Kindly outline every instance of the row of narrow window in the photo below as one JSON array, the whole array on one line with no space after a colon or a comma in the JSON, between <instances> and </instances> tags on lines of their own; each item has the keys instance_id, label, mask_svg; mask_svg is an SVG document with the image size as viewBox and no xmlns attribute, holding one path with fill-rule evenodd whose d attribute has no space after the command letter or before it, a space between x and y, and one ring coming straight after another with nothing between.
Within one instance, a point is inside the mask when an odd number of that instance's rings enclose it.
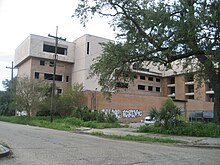
<instances>
[{"instance_id":1,"label":"row of narrow window","mask_svg":"<svg viewBox=\"0 0 220 165\"><path fill-rule=\"evenodd\" d=\"M138 85L138 90L146 90L146 86L144 85ZM160 87L155 87L155 91L158 92L162 91L161 90ZM152 86L148 86L148 91L153 91L153 89L154 87Z\"/></svg>"},{"instance_id":2,"label":"row of narrow window","mask_svg":"<svg viewBox=\"0 0 220 165\"><path fill-rule=\"evenodd\" d=\"M43 51L46 52L51 53L55 53L55 46L44 44L43 47ZM57 50L57 54L63 55L67 55L67 48L59 47L58 45Z\"/></svg>"},{"instance_id":3,"label":"row of narrow window","mask_svg":"<svg viewBox=\"0 0 220 165\"><path fill-rule=\"evenodd\" d=\"M142 75L140 75L140 80L146 80L146 76ZM154 81L154 77L148 77L148 81ZM156 82L160 82L161 81L160 78L155 78Z\"/></svg>"},{"instance_id":4,"label":"row of narrow window","mask_svg":"<svg viewBox=\"0 0 220 165\"><path fill-rule=\"evenodd\" d=\"M129 84L128 86L128 83L118 82L116 83L116 87L121 88L128 88ZM146 86L144 85L138 85L138 90L145 90ZM153 91L154 86L153 88L153 86L148 86L148 91ZM155 87L155 88L156 92L160 92L161 88L160 90L160 87Z\"/></svg>"},{"instance_id":5,"label":"row of narrow window","mask_svg":"<svg viewBox=\"0 0 220 165\"><path fill-rule=\"evenodd\" d=\"M53 80L53 74L44 73L44 79L47 80ZM62 83L63 79L63 76L61 75L55 75L55 81L61 81ZM35 76L34 74L35 79L39 79L40 77L40 73L39 72L35 72ZM66 76L66 82L69 82L69 76Z\"/></svg>"}]
</instances>

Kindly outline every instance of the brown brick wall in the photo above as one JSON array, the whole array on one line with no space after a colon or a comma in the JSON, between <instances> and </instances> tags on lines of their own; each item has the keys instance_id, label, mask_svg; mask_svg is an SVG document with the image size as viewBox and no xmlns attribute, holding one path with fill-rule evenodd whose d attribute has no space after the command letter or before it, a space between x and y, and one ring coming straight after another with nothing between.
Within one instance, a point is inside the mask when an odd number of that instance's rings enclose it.
<instances>
[{"instance_id":1,"label":"brown brick wall","mask_svg":"<svg viewBox=\"0 0 220 165\"><path fill-rule=\"evenodd\" d=\"M121 116L120 121L124 122L128 121L130 122L134 121L139 122L144 119L145 116L149 115L150 110L153 106L154 107L158 109L162 106L167 98L168 97L161 97L149 96L130 94L123 94L121 93L113 94L111 100L106 100L101 92L90 91L86 91L88 92L85 92L87 97L87 102L86 104L89 108L94 109L100 110L107 109L113 109L122 111L125 110L138 110L142 111L142 115L134 118L130 118L122 117ZM188 116L191 112L196 111L212 111L213 107L213 103L209 102L205 102L196 100L188 100L187 102L183 102L185 105L186 110L186 114L182 114L188 118ZM96 99L96 105L93 104L95 104L93 100L94 96Z\"/></svg>"},{"instance_id":2,"label":"brown brick wall","mask_svg":"<svg viewBox=\"0 0 220 165\"><path fill-rule=\"evenodd\" d=\"M175 98L181 100L185 100L185 79L183 75L178 75L176 76L175 77Z\"/></svg>"}]
</instances>

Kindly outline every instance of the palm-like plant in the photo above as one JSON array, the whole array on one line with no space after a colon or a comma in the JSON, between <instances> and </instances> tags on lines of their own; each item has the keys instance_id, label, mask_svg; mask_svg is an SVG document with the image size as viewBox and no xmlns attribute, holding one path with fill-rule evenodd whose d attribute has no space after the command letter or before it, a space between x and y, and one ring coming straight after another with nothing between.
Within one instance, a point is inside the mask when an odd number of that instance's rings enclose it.
<instances>
[{"instance_id":1,"label":"palm-like plant","mask_svg":"<svg viewBox=\"0 0 220 165\"><path fill-rule=\"evenodd\" d=\"M167 128L174 127L182 122L179 119L179 117L181 114L180 108L176 106L171 98L168 98L163 106L158 110L156 108L152 108L150 111L150 116L155 119L155 125L157 126L161 126Z\"/></svg>"}]
</instances>

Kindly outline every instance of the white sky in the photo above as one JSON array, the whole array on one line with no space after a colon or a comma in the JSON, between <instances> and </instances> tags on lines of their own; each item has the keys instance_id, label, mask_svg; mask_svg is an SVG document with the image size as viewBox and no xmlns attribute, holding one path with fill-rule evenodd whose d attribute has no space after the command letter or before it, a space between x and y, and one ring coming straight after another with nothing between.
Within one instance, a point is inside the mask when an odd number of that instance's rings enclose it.
<instances>
[{"instance_id":1,"label":"white sky","mask_svg":"<svg viewBox=\"0 0 220 165\"><path fill-rule=\"evenodd\" d=\"M78 18L71 18L78 3L78 0L0 0L0 90L3 90L2 81L11 78L11 70L6 68L6 66L11 66L11 63L14 59L14 52L21 42L25 40L30 34L34 34L43 36L47 36L48 34L55 35L56 27L57 26L59 27L58 34L59 37L67 38L67 41L72 41L85 34L89 34L98 36L114 40L115 35L113 31L108 24L108 20L104 19L97 18L89 22L85 28L80 24ZM15 70L14 76L16 76L16 72Z\"/></svg>"}]
</instances>

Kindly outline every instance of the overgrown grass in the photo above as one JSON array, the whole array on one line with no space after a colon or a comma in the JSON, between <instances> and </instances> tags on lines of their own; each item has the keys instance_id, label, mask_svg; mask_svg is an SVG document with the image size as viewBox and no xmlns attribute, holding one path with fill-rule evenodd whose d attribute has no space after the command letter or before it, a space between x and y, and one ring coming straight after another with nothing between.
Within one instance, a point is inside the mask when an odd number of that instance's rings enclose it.
<instances>
[{"instance_id":1,"label":"overgrown grass","mask_svg":"<svg viewBox=\"0 0 220 165\"><path fill-rule=\"evenodd\" d=\"M139 128L138 132L147 133L153 133L166 134L173 135L186 136L205 137L220 137L220 124L210 123L185 123L180 126L175 127L167 129L160 127L145 125Z\"/></svg>"},{"instance_id":2,"label":"overgrown grass","mask_svg":"<svg viewBox=\"0 0 220 165\"><path fill-rule=\"evenodd\" d=\"M161 138L147 137L139 135L140 136L128 135L124 136L116 135L106 135L101 132L92 132L91 134L95 136L97 136L107 138L121 140L137 141L144 142L151 142L166 143L184 143L184 142L177 140L170 139L166 138Z\"/></svg>"},{"instance_id":3,"label":"overgrown grass","mask_svg":"<svg viewBox=\"0 0 220 165\"><path fill-rule=\"evenodd\" d=\"M85 122L77 118L73 117L62 118L58 117L54 118L54 120L51 124L50 119L50 117L32 117L29 119L28 117L10 116L0 116L0 121L2 121L20 124L36 126L41 127L56 129L61 130L65 130L69 131L71 130L75 130L76 127L82 127L80 126L94 128L102 129L100 128L105 128L120 127L120 124L118 123L99 123L95 121L93 121Z\"/></svg>"}]
</instances>

